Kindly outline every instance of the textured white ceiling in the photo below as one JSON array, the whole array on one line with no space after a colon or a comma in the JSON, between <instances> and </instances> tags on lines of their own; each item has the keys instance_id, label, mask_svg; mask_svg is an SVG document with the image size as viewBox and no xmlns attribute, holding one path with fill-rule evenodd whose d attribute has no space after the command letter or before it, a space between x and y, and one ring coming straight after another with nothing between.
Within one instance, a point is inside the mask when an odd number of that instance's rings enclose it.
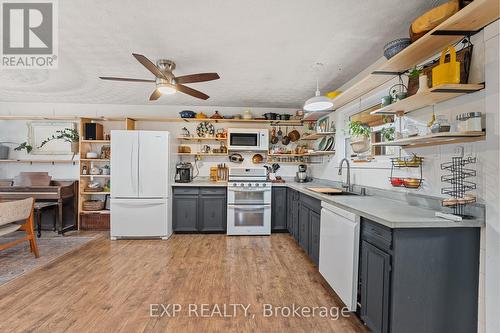
<instances>
[{"instance_id":1,"label":"textured white ceiling","mask_svg":"<svg viewBox=\"0 0 500 333\"><path fill-rule=\"evenodd\" d=\"M320 88L325 92L340 86L382 55L382 47L387 41L406 36L410 22L421 13L440 2L436 0L365 0L361 1L335 0L233 0L229 1L215 0L196 1L192 0L147 0L59 0L59 66L57 70L0 70L0 102L55 102L100 104L107 103L142 105L150 104L279 107L298 107L314 93L316 76L314 65L318 61L324 64L319 76ZM131 56L131 52L142 53L154 61L159 58L173 59L177 64L176 76L200 72L219 72L220 80L189 85L212 96L208 101L197 100L181 93L160 98L158 102L149 102L148 98L153 89L153 84L100 81L97 76L112 76L152 78L151 74Z\"/></svg>"}]
</instances>

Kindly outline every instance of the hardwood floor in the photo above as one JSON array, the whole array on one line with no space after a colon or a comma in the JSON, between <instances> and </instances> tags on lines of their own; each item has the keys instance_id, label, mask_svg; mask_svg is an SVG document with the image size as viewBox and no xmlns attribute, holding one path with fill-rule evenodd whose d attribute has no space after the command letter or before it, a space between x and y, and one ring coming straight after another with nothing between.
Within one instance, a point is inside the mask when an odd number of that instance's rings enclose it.
<instances>
[{"instance_id":1,"label":"hardwood floor","mask_svg":"<svg viewBox=\"0 0 500 333\"><path fill-rule=\"evenodd\" d=\"M283 316L264 317L263 304L278 306L327 307L341 307L313 265L288 234L274 234L270 237L230 237L223 235L174 235L168 241L154 240L124 240L112 242L102 237L53 263L0 287L0 332L215 332L227 331L240 332L368 332L354 315L337 319L324 317L325 313L317 309L314 316L298 318L283 310ZM202 317L202 304L208 304L209 312L216 310L215 306L227 304L226 315L233 315L231 304L250 305L249 314L246 318L242 307L238 305L235 317ZM153 305L153 315L163 313L163 317L150 316L151 304L177 304L183 308L175 317L167 316L160 305ZM172 315L172 305L168 313Z\"/></svg>"}]
</instances>

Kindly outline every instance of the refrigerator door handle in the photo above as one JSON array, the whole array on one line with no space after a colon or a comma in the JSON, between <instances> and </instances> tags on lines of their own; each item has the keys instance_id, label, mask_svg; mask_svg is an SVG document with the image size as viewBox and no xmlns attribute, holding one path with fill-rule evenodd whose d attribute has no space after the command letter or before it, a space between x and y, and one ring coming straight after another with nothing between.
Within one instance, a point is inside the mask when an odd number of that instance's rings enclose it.
<instances>
[{"instance_id":1,"label":"refrigerator door handle","mask_svg":"<svg viewBox=\"0 0 500 333\"><path fill-rule=\"evenodd\" d=\"M132 146L130 152L130 179L133 191L135 192L136 191L135 188L134 179L135 179L133 170L133 163L134 147L134 143L132 143Z\"/></svg>"}]
</instances>

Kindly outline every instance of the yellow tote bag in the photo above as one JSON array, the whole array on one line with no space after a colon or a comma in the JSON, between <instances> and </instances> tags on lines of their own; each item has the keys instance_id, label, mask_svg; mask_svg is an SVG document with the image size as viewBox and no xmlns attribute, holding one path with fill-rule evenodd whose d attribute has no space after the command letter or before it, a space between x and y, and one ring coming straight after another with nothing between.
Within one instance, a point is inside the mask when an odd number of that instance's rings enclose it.
<instances>
[{"instance_id":1,"label":"yellow tote bag","mask_svg":"<svg viewBox=\"0 0 500 333\"><path fill-rule=\"evenodd\" d=\"M432 86L434 87L438 85L445 84L456 84L460 83L460 62L456 62L456 52L454 46L449 46L443 50L441 54L439 65L435 66L432 70ZM448 49L450 53L450 61L446 63L445 59Z\"/></svg>"}]
</instances>

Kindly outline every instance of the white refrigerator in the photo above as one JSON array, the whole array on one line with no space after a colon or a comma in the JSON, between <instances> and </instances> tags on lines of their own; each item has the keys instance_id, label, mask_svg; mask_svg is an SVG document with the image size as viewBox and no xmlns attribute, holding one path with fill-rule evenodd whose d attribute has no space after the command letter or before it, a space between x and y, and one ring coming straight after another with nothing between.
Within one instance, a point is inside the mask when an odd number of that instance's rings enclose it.
<instances>
[{"instance_id":1,"label":"white refrigerator","mask_svg":"<svg viewBox=\"0 0 500 333\"><path fill-rule=\"evenodd\" d=\"M110 206L111 214L111 239L124 238L142 238L159 237L165 239L171 235L172 231L170 216L169 187L169 160L170 136L168 132L160 131L154 131L112 130L111 135L111 198Z\"/></svg>"}]
</instances>

